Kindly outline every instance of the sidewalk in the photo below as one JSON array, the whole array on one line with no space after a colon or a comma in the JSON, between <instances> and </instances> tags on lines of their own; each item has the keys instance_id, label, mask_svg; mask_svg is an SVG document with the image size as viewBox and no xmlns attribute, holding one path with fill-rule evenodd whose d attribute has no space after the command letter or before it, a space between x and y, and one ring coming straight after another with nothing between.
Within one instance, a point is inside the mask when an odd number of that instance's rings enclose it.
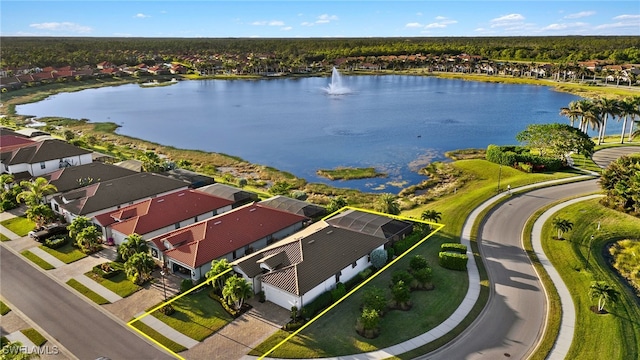
<instances>
[{"instance_id":1,"label":"sidewalk","mask_svg":"<svg viewBox=\"0 0 640 360\"><path fill-rule=\"evenodd\" d=\"M116 302L122 299L119 295L115 293L98 283L84 275L80 275L72 278L107 300L112 303Z\"/></svg>"},{"instance_id":2,"label":"sidewalk","mask_svg":"<svg viewBox=\"0 0 640 360\"><path fill-rule=\"evenodd\" d=\"M189 349L199 344L200 342L189 337L179 332L155 317L149 314L145 316L138 320L142 322L160 333L166 337L179 344ZM136 319L146 313L142 312L135 315Z\"/></svg>"}]
</instances>

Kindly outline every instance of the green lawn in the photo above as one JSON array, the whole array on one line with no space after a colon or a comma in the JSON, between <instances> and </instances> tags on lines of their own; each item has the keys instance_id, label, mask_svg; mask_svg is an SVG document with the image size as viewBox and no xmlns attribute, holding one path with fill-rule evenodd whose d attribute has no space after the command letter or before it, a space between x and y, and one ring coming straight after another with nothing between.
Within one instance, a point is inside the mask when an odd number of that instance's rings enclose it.
<instances>
[{"instance_id":1,"label":"green lawn","mask_svg":"<svg viewBox=\"0 0 640 360\"><path fill-rule=\"evenodd\" d=\"M1 222L0 223L2 225L17 235L22 237L28 235L29 231L35 230L35 223L29 220L24 217L13 217L15 218L8 219Z\"/></svg>"},{"instance_id":2,"label":"green lawn","mask_svg":"<svg viewBox=\"0 0 640 360\"><path fill-rule=\"evenodd\" d=\"M339 180L362 179L380 177L386 177L386 174L377 172L375 168L371 167L365 168L360 168L340 167L342 168L330 169L321 169L317 170L317 175L327 178L330 180Z\"/></svg>"},{"instance_id":3,"label":"green lawn","mask_svg":"<svg viewBox=\"0 0 640 360\"><path fill-rule=\"evenodd\" d=\"M141 287L135 284L127 278L125 273L121 272L113 277L106 279L96 274L91 271L84 274L89 277L103 286L124 298L129 296L137 291L141 289ZM111 265L115 268L117 265ZM117 264L116 262L111 264Z\"/></svg>"},{"instance_id":4,"label":"green lawn","mask_svg":"<svg viewBox=\"0 0 640 360\"><path fill-rule=\"evenodd\" d=\"M27 250L24 250L21 254L28 259L45 270L50 270L56 268L36 255Z\"/></svg>"},{"instance_id":5,"label":"green lawn","mask_svg":"<svg viewBox=\"0 0 640 360\"><path fill-rule=\"evenodd\" d=\"M70 241L68 243L61 247L57 249L52 249L44 245L40 245L39 248L46 252L55 257L66 264L71 263L86 257L87 255L72 245Z\"/></svg>"},{"instance_id":6,"label":"green lawn","mask_svg":"<svg viewBox=\"0 0 640 360\"><path fill-rule=\"evenodd\" d=\"M12 240L5 235L1 233L0 234L0 241L4 242L5 241L9 241Z\"/></svg>"},{"instance_id":7,"label":"green lawn","mask_svg":"<svg viewBox=\"0 0 640 360\"><path fill-rule=\"evenodd\" d=\"M151 338L164 346L175 353L178 353L187 350L187 348L173 341L166 337L147 325L140 321L135 321L129 325L136 328Z\"/></svg>"},{"instance_id":8,"label":"green lawn","mask_svg":"<svg viewBox=\"0 0 640 360\"><path fill-rule=\"evenodd\" d=\"M450 237L436 234L362 288L354 293L340 304L316 320L296 336L269 355L275 357L297 357L302 358L336 356L372 351L393 345L414 337L438 326L455 311L466 294L468 286L468 277L466 272L455 271L442 268L438 265L437 256L441 243L453 241ZM394 310L387 313L381 320L381 336L375 339L366 339L357 335L354 329L359 314L363 290L374 285L388 292L388 285L394 270L406 270L411 257L418 254L425 256L433 270L433 282L436 288L431 291L413 291L411 297L414 307L409 311ZM280 331L254 350L252 355L262 355L290 334Z\"/></svg>"},{"instance_id":9,"label":"green lawn","mask_svg":"<svg viewBox=\"0 0 640 360\"><path fill-rule=\"evenodd\" d=\"M20 331L32 342L37 346L41 346L45 344L48 340L43 336L36 330L32 328L28 328Z\"/></svg>"},{"instance_id":10,"label":"green lawn","mask_svg":"<svg viewBox=\"0 0 640 360\"><path fill-rule=\"evenodd\" d=\"M108 300L91 290L81 283L74 279L67 280L67 284L83 295L87 297L99 305L107 304L111 303Z\"/></svg>"},{"instance_id":11,"label":"green lawn","mask_svg":"<svg viewBox=\"0 0 640 360\"><path fill-rule=\"evenodd\" d=\"M572 295L575 306L577 323L575 327L574 339L567 358L574 359L593 359L605 354L608 359L640 359L640 312L639 299L630 288L623 286L623 282L608 265L608 260L602 256L608 243L619 239L632 238L637 239L640 233L640 219L611 210L599 205L598 200L589 200L567 207L555 215L570 220L574 225L573 230L563 235L567 240L561 241L551 239L557 233L548 222L543 229L543 248L553 265L559 272ZM605 280L621 292L620 300L616 305L608 304L606 308L610 314L598 315L590 310L590 306L597 304L597 300L588 297L589 285L596 280ZM594 239L589 250L590 235L594 235ZM597 223L601 223L601 229L597 230ZM587 256L590 262L587 267Z\"/></svg>"},{"instance_id":12,"label":"green lawn","mask_svg":"<svg viewBox=\"0 0 640 360\"><path fill-rule=\"evenodd\" d=\"M0 301L0 315L4 315L11 311L11 310L4 302Z\"/></svg>"},{"instance_id":13,"label":"green lawn","mask_svg":"<svg viewBox=\"0 0 640 360\"><path fill-rule=\"evenodd\" d=\"M208 296L208 286L199 292L186 295L171 303L176 311L170 316L163 315L157 311L151 314L180 332L198 341L202 341L213 333L233 320L231 316L225 311L219 303Z\"/></svg>"}]
</instances>

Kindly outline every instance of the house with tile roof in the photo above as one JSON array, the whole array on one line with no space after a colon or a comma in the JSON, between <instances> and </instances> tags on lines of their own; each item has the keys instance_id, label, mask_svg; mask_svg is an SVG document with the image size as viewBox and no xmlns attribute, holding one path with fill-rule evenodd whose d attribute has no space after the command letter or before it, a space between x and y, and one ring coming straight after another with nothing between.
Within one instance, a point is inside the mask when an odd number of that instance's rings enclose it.
<instances>
[{"instance_id":1,"label":"house with tile roof","mask_svg":"<svg viewBox=\"0 0 640 360\"><path fill-rule=\"evenodd\" d=\"M321 206L304 201L280 195L277 195L259 202L263 205L301 215L314 219L316 219L326 215L326 207Z\"/></svg>"},{"instance_id":2,"label":"house with tile roof","mask_svg":"<svg viewBox=\"0 0 640 360\"><path fill-rule=\"evenodd\" d=\"M22 144L24 145L7 149L1 148L0 153L1 169L3 173L17 174L27 172L33 177L40 176L68 166L74 166L91 163L92 159L91 151L85 150L58 139L49 139L37 142Z\"/></svg>"},{"instance_id":3,"label":"house with tile roof","mask_svg":"<svg viewBox=\"0 0 640 360\"><path fill-rule=\"evenodd\" d=\"M393 242L400 240L413 232L413 224L409 222L390 217L364 211L352 209L348 209L326 220L332 226L354 231L386 239Z\"/></svg>"},{"instance_id":4,"label":"house with tile roof","mask_svg":"<svg viewBox=\"0 0 640 360\"><path fill-rule=\"evenodd\" d=\"M231 210L233 202L192 189L188 189L153 198L103 214L98 215L94 218L103 228L103 233L106 239L111 238L116 245L121 244L127 236L136 233L146 240L215 216Z\"/></svg>"},{"instance_id":5,"label":"house with tile roof","mask_svg":"<svg viewBox=\"0 0 640 360\"><path fill-rule=\"evenodd\" d=\"M345 282L372 265L369 256L374 249L384 249L388 239L332 226L324 221L320 221L297 233L259 252L252 254L233 263L233 269L253 285L254 292L264 291L266 299L288 310L293 306L300 308L310 303L320 295L335 288L338 282Z\"/></svg>"},{"instance_id":6,"label":"house with tile roof","mask_svg":"<svg viewBox=\"0 0 640 360\"><path fill-rule=\"evenodd\" d=\"M53 197L51 203L53 210L57 213L63 215L68 222L72 222L75 217L82 216L92 219L97 226L94 217L99 214L115 210L148 199L187 189L188 183L153 173L137 173L131 175L110 180L97 182Z\"/></svg>"},{"instance_id":7,"label":"house with tile roof","mask_svg":"<svg viewBox=\"0 0 640 360\"><path fill-rule=\"evenodd\" d=\"M231 186L223 184L216 183L198 188L198 190L208 193L212 195L224 198L229 200L234 201L234 208L253 202L258 201L259 198L257 194L249 191L244 190Z\"/></svg>"},{"instance_id":8,"label":"house with tile roof","mask_svg":"<svg viewBox=\"0 0 640 360\"><path fill-rule=\"evenodd\" d=\"M233 210L153 238L148 241L152 256L165 264L174 273L197 280L205 276L206 272L210 270L212 261L225 258L231 262L246 255L259 250L302 229L309 219L302 216L263 206L258 203L251 203Z\"/></svg>"}]
</instances>

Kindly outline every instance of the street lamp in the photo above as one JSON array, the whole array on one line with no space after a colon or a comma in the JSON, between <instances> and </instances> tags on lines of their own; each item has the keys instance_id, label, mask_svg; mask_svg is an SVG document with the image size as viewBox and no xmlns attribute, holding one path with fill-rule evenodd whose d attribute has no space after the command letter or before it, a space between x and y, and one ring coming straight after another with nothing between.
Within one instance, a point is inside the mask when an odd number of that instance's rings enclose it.
<instances>
[{"instance_id":1,"label":"street lamp","mask_svg":"<svg viewBox=\"0 0 640 360\"><path fill-rule=\"evenodd\" d=\"M498 181L497 190L498 194L500 192L500 188L501 174L502 165L500 165L499 168L499 172Z\"/></svg>"},{"instance_id":2,"label":"street lamp","mask_svg":"<svg viewBox=\"0 0 640 360\"><path fill-rule=\"evenodd\" d=\"M590 254L592 242L594 238L594 235L591 235L588 247L587 260L587 268L589 268L589 264Z\"/></svg>"},{"instance_id":3,"label":"street lamp","mask_svg":"<svg viewBox=\"0 0 640 360\"><path fill-rule=\"evenodd\" d=\"M166 271L165 273L166 266L165 268L164 266L160 273L162 277L163 287L164 297L165 303L167 300L166 290L165 279Z\"/></svg>"}]
</instances>

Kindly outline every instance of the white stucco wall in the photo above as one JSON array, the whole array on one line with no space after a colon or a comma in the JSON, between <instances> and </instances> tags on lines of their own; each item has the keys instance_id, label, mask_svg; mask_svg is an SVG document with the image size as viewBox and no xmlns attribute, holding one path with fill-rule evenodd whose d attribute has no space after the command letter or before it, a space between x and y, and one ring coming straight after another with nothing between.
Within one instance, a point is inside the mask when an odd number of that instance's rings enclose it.
<instances>
[{"instance_id":1,"label":"white stucco wall","mask_svg":"<svg viewBox=\"0 0 640 360\"><path fill-rule=\"evenodd\" d=\"M287 310L290 310L292 306L302 307L301 304L302 299L292 294L281 289L268 284L263 283L262 288L265 294L265 298L269 301Z\"/></svg>"}]
</instances>

